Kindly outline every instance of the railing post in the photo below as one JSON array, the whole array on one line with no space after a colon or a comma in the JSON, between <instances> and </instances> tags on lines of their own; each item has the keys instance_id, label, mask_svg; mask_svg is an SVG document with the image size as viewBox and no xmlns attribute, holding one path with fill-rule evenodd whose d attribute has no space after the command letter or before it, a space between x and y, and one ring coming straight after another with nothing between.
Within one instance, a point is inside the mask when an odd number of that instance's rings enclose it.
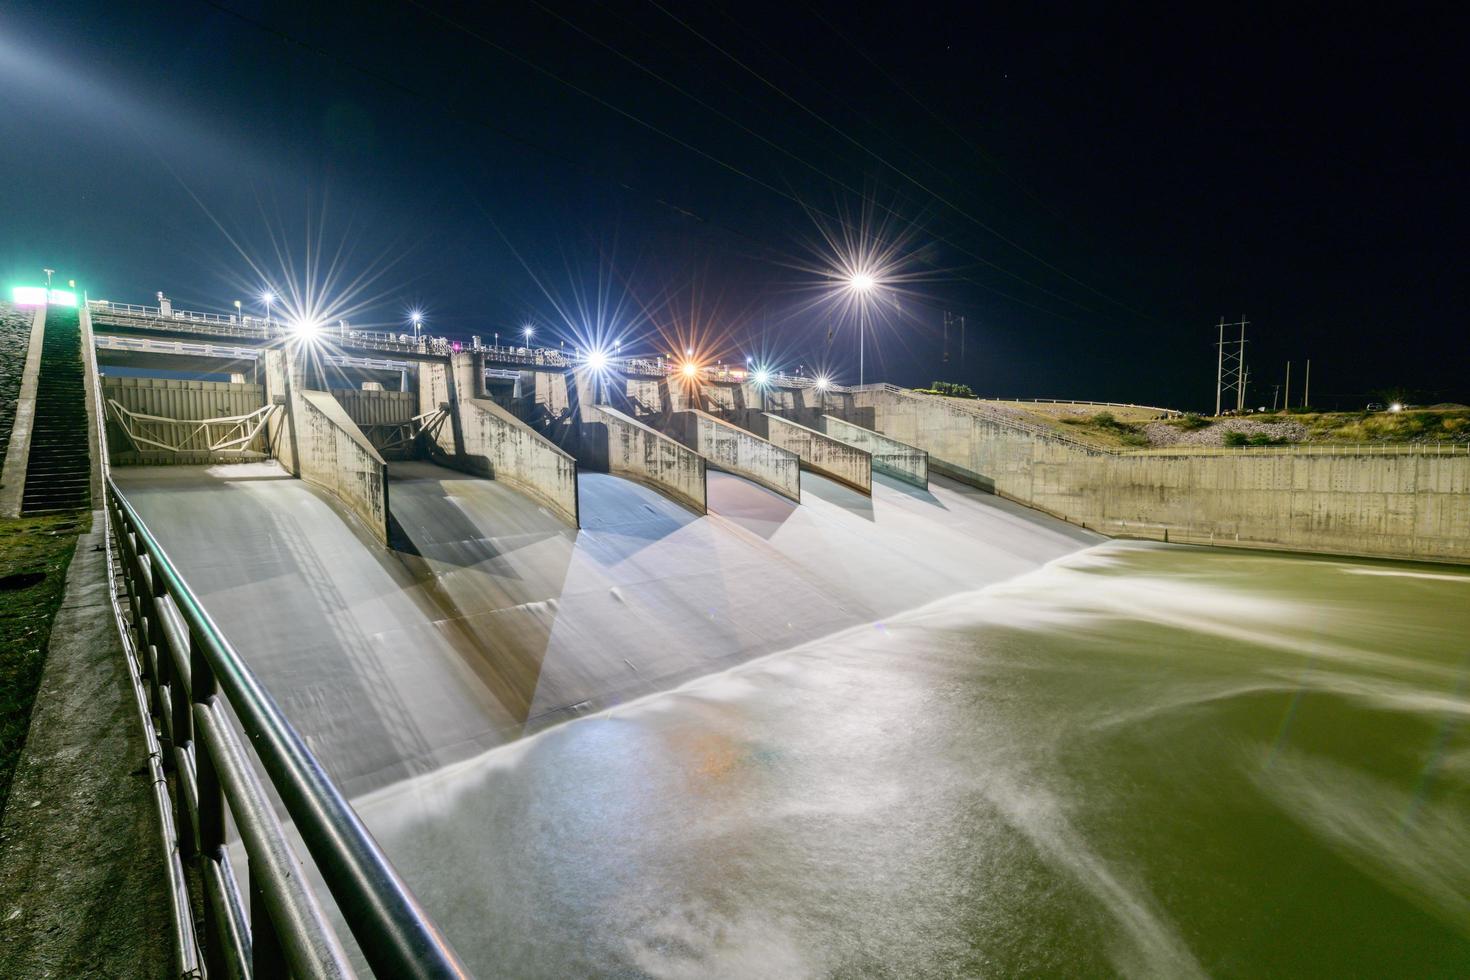
<instances>
[{"instance_id":1,"label":"railing post","mask_svg":"<svg viewBox=\"0 0 1470 980\"><path fill-rule=\"evenodd\" d=\"M162 578L158 571L157 562L149 555L150 582L146 600L145 617L146 627L143 638L144 648L155 665L154 700L155 711L163 721L164 736L168 743L163 759L165 772L173 772L176 762L174 751L179 742L176 736L177 716L175 712L178 702L173 690L175 672L172 657L169 652L167 635L163 627L159 601L166 593ZM169 704L163 703L166 696Z\"/></svg>"},{"instance_id":2,"label":"railing post","mask_svg":"<svg viewBox=\"0 0 1470 980\"><path fill-rule=\"evenodd\" d=\"M279 934L271 917L263 891L259 886L256 873L252 867L249 876L249 910L252 945L251 954L253 978L264 980L271 978L285 978L290 975L284 949L281 944Z\"/></svg>"}]
</instances>

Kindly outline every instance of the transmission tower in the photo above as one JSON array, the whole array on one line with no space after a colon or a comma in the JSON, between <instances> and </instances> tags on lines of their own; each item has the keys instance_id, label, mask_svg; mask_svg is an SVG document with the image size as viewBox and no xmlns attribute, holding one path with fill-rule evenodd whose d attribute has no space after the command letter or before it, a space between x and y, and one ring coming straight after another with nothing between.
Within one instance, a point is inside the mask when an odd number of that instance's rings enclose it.
<instances>
[{"instance_id":1,"label":"transmission tower","mask_svg":"<svg viewBox=\"0 0 1470 980\"><path fill-rule=\"evenodd\" d=\"M1244 409L1247 377L1244 355L1246 341L1245 328L1250 322L1243 317L1237 322L1227 324L1222 316L1219 325L1219 337L1217 345L1217 392L1215 412L1217 418L1228 404L1226 397L1230 392L1234 394L1235 409L1238 413ZM1226 327L1239 328L1239 339L1225 340Z\"/></svg>"}]
</instances>

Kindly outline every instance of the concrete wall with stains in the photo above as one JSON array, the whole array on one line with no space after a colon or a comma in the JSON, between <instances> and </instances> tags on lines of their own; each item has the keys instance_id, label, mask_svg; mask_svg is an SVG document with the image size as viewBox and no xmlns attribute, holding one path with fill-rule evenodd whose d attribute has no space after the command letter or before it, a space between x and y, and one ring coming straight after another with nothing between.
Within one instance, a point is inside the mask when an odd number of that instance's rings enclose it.
<instances>
[{"instance_id":1,"label":"concrete wall with stains","mask_svg":"<svg viewBox=\"0 0 1470 980\"><path fill-rule=\"evenodd\" d=\"M1352 447L1284 447L1243 451L1223 447L1184 454L1158 451L1108 453L1030 431L945 399L893 390L875 390L856 393L853 414L883 433L928 451L934 469L1103 533L1183 542L1420 560L1470 562L1470 454L1436 455L1429 446L1420 452L1377 454Z\"/></svg>"},{"instance_id":2,"label":"concrete wall with stains","mask_svg":"<svg viewBox=\"0 0 1470 980\"><path fill-rule=\"evenodd\" d=\"M640 482L659 491L701 515L707 512L706 463L702 456L674 439L627 415L606 405L595 405L588 401L581 404L580 443L579 460L593 468Z\"/></svg>"},{"instance_id":3,"label":"concrete wall with stains","mask_svg":"<svg viewBox=\"0 0 1470 980\"><path fill-rule=\"evenodd\" d=\"M829 436L871 454L873 470L923 488L928 486L929 464L928 455L925 451L828 414L823 419L823 431Z\"/></svg>"},{"instance_id":4,"label":"concrete wall with stains","mask_svg":"<svg viewBox=\"0 0 1470 980\"><path fill-rule=\"evenodd\" d=\"M489 399L460 399L458 405L464 445L464 467L470 471L510 484L547 507L572 526L579 527L579 506L576 459Z\"/></svg>"},{"instance_id":5,"label":"concrete wall with stains","mask_svg":"<svg viewBox=\"0 0 1470 980\"><path fill-rule=\"evenodd\" d=\"M799 456L803 467L843 483L866 494L871 494L872 457L869 453L832 438L823 433L770 413L766 413L767 434L770 442Z\"/></svg>"},{"instance_id":6,"label":"concrete wall with stains","mask_svg":"<svg viewBox=\"0 0 1470 980\"><path fill-rule=\"evenodd\" d=\"M668 431L706 459L707 463L750 480L794 501L800 502L800 459L796 453L780 447L730 422L702 411L690 410L670 415Z\"/></svg>"}]
</instances>

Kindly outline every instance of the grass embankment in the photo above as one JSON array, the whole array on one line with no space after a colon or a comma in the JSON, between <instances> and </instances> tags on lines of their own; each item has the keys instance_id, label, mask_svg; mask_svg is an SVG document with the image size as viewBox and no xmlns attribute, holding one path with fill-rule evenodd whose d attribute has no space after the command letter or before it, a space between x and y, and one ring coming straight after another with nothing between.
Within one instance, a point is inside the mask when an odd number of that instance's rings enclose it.
<instances>
[{"instance_id":1,"label":"grass embankment","mask_svg":"<svg viewBox=\"0 0 1470 980\"><path fill-rule=\"evenodd\" d=\"M1399 412L1299 413L1266 413L1250 417L1260 422L1291 421L1300 423L1308 430L1304 442L1350 443L1392 442L1403 443L1445 441L1470 442L1470 408L1458 406L1449 408L1408 409Z\"/></svg>"},{"instance_id":2,"label":"grass embankment","mask_svg":"<svg viewBox=\"0 0 1470 980\"><path fill-rule=\"evenodd\" d=\"M0 520L0 815L5 809L12 777L28 732L31 709L42 673L53 620L64 596L66 573L78 534L88 529L91 516L82 514Z\"/></svg>"},{"instance_id":3,"label":"grass embankment","mask_svg":"<svg viewBox=\"0 0 1470 980\"><path fill-rule=\"evenodd\" d=\"M1175 446L1246 446L1250 445L1427 443L1442 442L1470 443L1470 407L1454 405L1390 412L1317 412L1297 410L1218 418L1189 414L1162 420L1158 409L1131 406L1101 407L1077 403L1028 403L979 400L986 409L1026 423L1045 426L1073 439L1103 448L1123 450Z\"/></svg>"}]
</instances>

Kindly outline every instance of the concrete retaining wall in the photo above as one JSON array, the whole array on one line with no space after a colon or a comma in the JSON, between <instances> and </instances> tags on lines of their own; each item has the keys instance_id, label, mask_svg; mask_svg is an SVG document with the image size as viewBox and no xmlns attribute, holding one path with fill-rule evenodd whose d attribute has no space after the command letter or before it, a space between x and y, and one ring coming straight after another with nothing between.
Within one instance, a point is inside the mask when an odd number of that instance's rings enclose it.
<instances>
[{"instance_id":1,"label":"concrete retaining wall","mask_svg":"<svg viewBox=\"0 0 1470 980\"><path fill-rule=\"evenodd\" d=\"M328 392L300 390L291 401L297 417L295 426L299 449L301 479L332 493L357 515L380 542L386 544L388 535L388 491L386 463L343 409Z\"/></svg>"},{"instance_id":2,"label":"concrete retaining wall","mask_svg":"<svg viewBox=\"0 0 1470 980\"><path fill-rule=\"evenodd\" d=\"M332 389L331 395L357 425L389 425L406 423L419 413L419 399L417 393L400 391L351 389Z\"/></svg>"},{"instance_id":3,"label":"concrete retaining wall","mask_svg":"<svg viewBox=\"0 0 1470 980\"><path fill-rule=\"evenodd\" d=\"M574 527L580 527L576 460L489 399L461 399L458 403L465 452L463 460L467 469L508 483L542 503Z\"/></svg>"},{"instance_id":4,"label":"concrete retaining wall","mask_svg":"<svg viewBox=\"0 0 1470 980\"><path fill-rule=\"evenodd\" d=\"M19 517L27 471L31 438L35 422L35 410L46 313L46 306L40 306L34 311L25 361L3 469L0 469L0 517L10 518Z\"/></svg>"},{"instance_id":5,"label":"concrete retaining wall","mask_svg":"<svg viewBox=\"0 0 1470 980\"><path fill-rule=\"evenodd\" d=\"M1340 455L1302 452L1242 453L1226 449L1200 454L1097 452L981 416L942 399L888 391L858 392L854 409L887 435L926 449L937 472L946 472L1027 504L1109 534L1186 542L1423 560L1470 562L1470 456L1419 454L1362 455L1345 446Z\"/></svg>"},{"instance_id":6,"label":"concrete retaining wall","mask_svg":"<svg viewBox=\"0 0 1470 980\"><path fill-rule=\"evenodd\" d=\"M670 429L685 444L704 457L709 464L751 480L793 501L800 502L800 457L794 452L777 446L729 422L697 409L673 414L670 420Z\"/></svg>"},{"instance_id":7,"label":"concrete retaining wall","mask_svg":"<svg viewBox=\"0 0 1470 980\"><path fill-rule=\"evenodd\" d=\"M828 414L822 418L824 429L828 436L870 453L873 470L927 489L929 468L928 454L922 450Z\"/></svg>"},{"instance_id":8,"label":"concrete retaining wall","mask_svg":"<svg viewBox=\"0 0 1470 980\"><path fill-rule=\"evenodd\" d=\"M295 440L296 416L291 404L292 380L286 351L282 349L268 349L263 354L266 404L281 405L286 410L275 413L268 424L267 433L272 454L286 470L297 476L301 475Z\"/></svg>"},{"instance_id":9,"label":"concrete retaining wall","mask_svg":"<svg viewBox=\"0 0 1470 980\"><path fill-rule=\"evenodd\" d=\"M707 513L706 464L702 456L673 439L615 409L585 402L581 406L580 442L583 448L578 457L590 466L643 483L663 493L700 514Z\"/></svg>"},{"instance_id":10,"label":"concrete retaining wall","mask_svg":"<svg viewBox=\"0 0 1470 980\"><path fill-rule=\"evenodd\" d=\"M872 457L869 453L839 441L815 430L769 413L765 413L769 441L780 448L796 453L807 468L843 483L866 494L871 494Z\"/></svg>"}]
</instances>

